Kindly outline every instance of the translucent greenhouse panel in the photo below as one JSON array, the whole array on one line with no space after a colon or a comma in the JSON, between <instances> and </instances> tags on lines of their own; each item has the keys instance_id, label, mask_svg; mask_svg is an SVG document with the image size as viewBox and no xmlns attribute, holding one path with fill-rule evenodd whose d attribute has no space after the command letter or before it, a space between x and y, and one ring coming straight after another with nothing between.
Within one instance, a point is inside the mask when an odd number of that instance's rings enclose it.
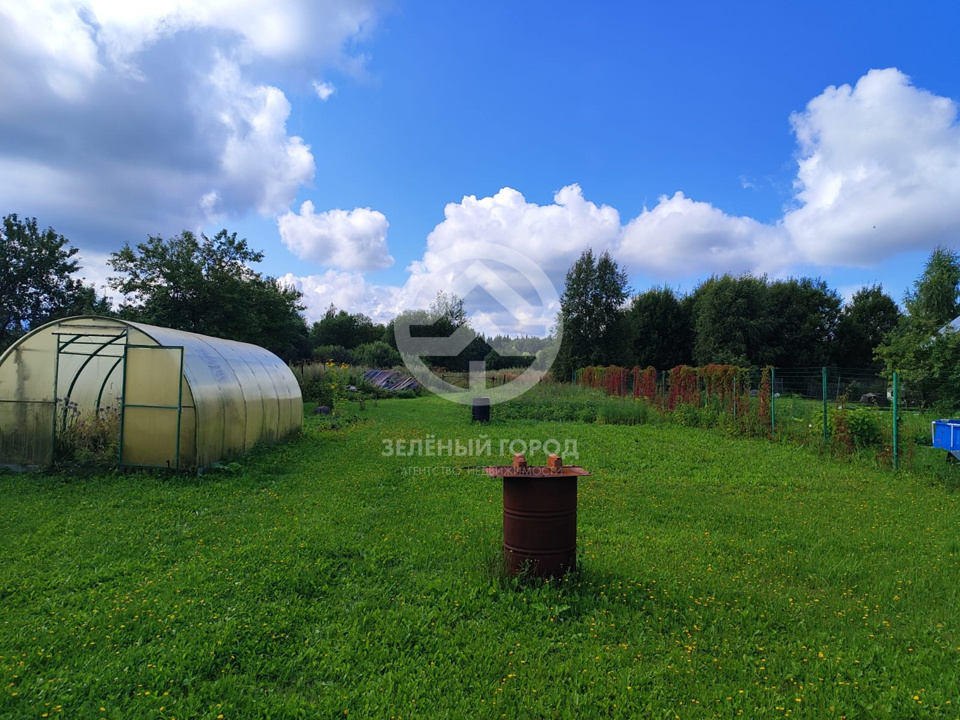
<instances>
[{"instance_id":1,"label":"translucent greenhouse panel","mask_svg":"<svg viewBox=\"0 0 960 720\"><path fill-rule=\"evenodd\" d=\"M263 389L257 377L261 367L254 352L246 352L233 359L231 365L239 383L244 401L244 416L242 426L244 430L243 448L248 451L260 440L263 434Z\"/></svg>"},{"instance_id":2,"label":"translucent greenhouse panel","mask_svg":"<svg viewBox=\"0 0 960 720\"><path fill-rule=\"evenodd\" d=\"M181 430L181 380L183 357L183 348L155 347L128 347L125 360L120 462L125 465L179 468L179 445Z\"/></svg>"},{"instance_id":3,"label":"translucent greenhouse panel","mask_svg":"<svg viewBox=\"0 0 960 720\"><path fill-rule=\"evenodd\" d=\"M136 407L124 407L121 455L121 465L178 468L179 452L178 446L179 432L179 419L177 409Z\"/></svg>"},{"instance_id":4,"label":"translucent greenhouse panel","mask_svg":"<svg viewBox=\"0 0 960 720\"><path fill-rule=\"evenodd\" d=\"M194 407L184 405L181 410L180 435L180 467L190 467L197 464L196 457L197 453L196 442L196 411Z\"/></svg>"},{"instance_id":5,"label":"translucent greenhouse panel","mask_svg":"<svg viewBox=\"0 0 960 720\"><path fill-rule=\"evenodd\" d=\"M302 405L298 402L294 412L288 399L294 391L299 402L299 388L291 371L278 357L257 346L167 329L129 323L130 327L144 333L163 346L181 346L185 348L183 374L193 401L188 400L186 390L183 397L182 425L187 422L187 407L192 404L194 453L189 462L199 467L243 453L258 441L274 441L302 424ZM181 427L181 456L186 464L186 431Z\"/></svg>"},{"instance_id":6,"label":"translucent greenhouse panel","mask_svg":"<svg viewBox=\"0 0 960 720\"><path fill-rule=\"evenodd\" d=\"M176 407L180 406L182 356L183 352L182 348L156 347L131 347L127 347L123 400L124 406Z\"/></svg>"},{"instance_id":7,"label":"translucent greenhouse panel","mask_svg":"<svg viewBox=\"0 0 960 720\"><path fill-rule=\"evenodd\" d=\"M56 340L50 332L42 332L37 335L29 336L10 348L3 356L3 361L0 365L0 398L7 400L54 401L54 387L56 352Z\"/></svg>"},{"instance_id":8,"label":"translucent greenhouse panel","mask_svg":"<svg viewBox=\"0 0 960 720\"><path fill-rule=\"evenodd\" d=\"M279 403L275 393L277 392L270 386L270 394L265 394L263 398L263 429L261 439L266 443L271 443L276 441L279 434L278 430L279 418ZM262 380L269 381L269 377L265 376Z\"/></svg>"},{"instance_id":9,"label":"translucent greenhouse panel","mask_svg":"<svg viewBox=\"0 0 960 720\"><path fill-rule=\"evenodd\" d=\"M265 388L263 410L264 414L263 425L263 441L269 443L275 442L283 435L280 426L280 408L279 389L277 380L279 376L275 365L267 358L261 358L260 382Z\"/></svg>"},{"instance_id":10,"label":"translucent greenhouse panel","mask_svg":"<svg viewBox=\"0 0 960 720\"><path fill-rule=\"evenodd\" d=\"M211 353L206 344L194 336L185 337L186 348L184 374L193 398L195 430L195 464L200 468L223 458L223 414L220 396L220 384L227 376L219 361L219 357Z\"/></svg>"},{"instance_id":11,"label":"translucent greenhouse panel","mask_svg":"<svg viewBox=\"0 0 960 720\"><path fill-rule=\"evenodd\" d=\"M303 409L299 386L291 370L284 364L277 362L270 367L270 375L276 388L278 405L277 407L278 415L277 427L279 436L284 436L298 429L302 423Z\"/></svg>"},{"instance_id":12,"label":"translucent greenhouse panel","mask_svg":"<svg viewBox=\"0 0 960 720\"><path fill-rule=\"evenodd\" d=\"M53 402L5 402L0 402L0 466L23 467L32 467L47 466L53 463L53 427L55 407Z\"/></svg>"},{"instance_id":13,"label":"translucent greenhouse panel","mask_svg":"<svg viewBox=\"0 0 960 720\"><path fill-rule=\"evenodd\" d=\"M94 347L73 345L68 353L63 353L58 357L56 395L59 400L68 397L71 403L75 403L81 412L85 414L92 413L99 407L119 406L122 369L123 346ZM79 351L84 350L90 351L85 355Z\"/></svg>"},{"instance_id":14,"label":"translucent greenhouse panel","mask_svg":"<svg viewBox=\"0 0 960 720\"><path fill-rule=\"evenodd\" d=\"M218 389L223 414L222 418L223 440L222 458L228 458L243 454L245 449L246 431L246 415L247 411L246 402L240 381L237 376L236 359L223 359L223 369L225 376Z\"/></svg>"}]
</instances>

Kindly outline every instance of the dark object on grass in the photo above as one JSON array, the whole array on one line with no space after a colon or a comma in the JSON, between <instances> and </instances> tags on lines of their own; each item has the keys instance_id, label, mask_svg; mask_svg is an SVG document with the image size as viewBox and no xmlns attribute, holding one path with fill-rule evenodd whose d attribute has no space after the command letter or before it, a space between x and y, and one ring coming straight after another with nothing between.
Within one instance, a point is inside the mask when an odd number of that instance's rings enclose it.
<instances>
[{"instance_id":1,"label":"dark object on grass","mask_svg":"<svg viewBox=\"0 0 960 720\"><path fill-rule=\"evenodd\" d=\"M472 402L472 422L489 422L490 418L490 398L484 397L475 397Z\"/></svg>"},{"instance_id":2,"label":"dark object on grass","mask_svg":"<svg viewBox=\"0 0 960 720\"><path fill-rule=\"evenodd\" d=\"M866 393L860 397L859 402L861 403L874 405L878 407L886 407L890 404L888 399L880 394L872 393Z\"/></svg>"},{"instance_id":3,"label":"dark object on grass","mask_svg":"<svg viewBox=\"0 0 960 720\"><path fill-rule=\"evenodd\" d=\"M330 407L325 405L321 405L314 408L313 414L316 415L322 414L323 415L330 415L331 411Z\"/></svg>"},{"instance_id":4,"label":"dark object on grass","mask_svg":"<svg viewBox=\"0 0 960 720\"><path fill-rule=\"evenodd\" d=\"M551 453L545 467L528 467L524 456L516 453L512 466L498 466L484 468L489 476L503 478L504 486L503 516L504 538L504 559L507 570L511 575L526 571L537 577L557 577L576 566L577 495L577 478L590 473L580 467L563 465L560 456Z\"/></svg>"}]
</instances>

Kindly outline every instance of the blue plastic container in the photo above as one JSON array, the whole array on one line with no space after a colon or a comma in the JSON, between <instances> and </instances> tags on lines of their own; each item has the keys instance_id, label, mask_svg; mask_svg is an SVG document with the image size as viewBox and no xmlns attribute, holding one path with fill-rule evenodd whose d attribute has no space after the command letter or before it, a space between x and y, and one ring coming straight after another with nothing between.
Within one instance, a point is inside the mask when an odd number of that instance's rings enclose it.
<instances>
[{"instance_id":1,"label":"blue plastic container","mask_svg":"<svg viewBox=\"0 0 960 720\"><path fill-rule=\"evenodd\" d=\"M943 449L960 460L960 420L956 419L943 419L932 422L932 443L933 447Z\"/></svg>"}]
</instances>

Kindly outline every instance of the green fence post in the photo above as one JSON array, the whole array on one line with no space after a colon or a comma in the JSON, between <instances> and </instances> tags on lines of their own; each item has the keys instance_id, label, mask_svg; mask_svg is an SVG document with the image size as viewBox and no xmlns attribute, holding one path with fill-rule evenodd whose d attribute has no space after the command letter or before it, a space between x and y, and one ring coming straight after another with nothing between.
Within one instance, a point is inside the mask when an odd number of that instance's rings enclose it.
<instances>
[{"instance_id":1,"label":"green fence post","mask_svg":"<svg viewBox=\"0 0 960 720\"><path fill-rule=\"evenodd\" d=\"M824 448L828 448L829 442L828 413L828 401L827 399L828 387L827 367L822 367L822 395L823 399L822 408L823 436Z\"/></svg>"},{"instance_id":2,"label":"green fence post","mask_svg":"<svg viewBox=\"0 0 960 720\"><path fill-rule=\"evenodd\" d=\"M898 459L898 425L899 403L899 394L898 371L893 371L893 397L892 410L893 414L892 425L893 440L892 444L893 464L894 469L898 470L899 466Z\"/></svg>"},{"instance_id":3,"label":"green fence post","mask_svg":"<svg viewBox=\"0 0 960 720\"><path fill-rule=\"evenodd\" d=\"M771 386L770 390L771 394L770 400L771 406L771 437L775 436L775 424L776 420L775 411L776 398L775 387L775 369L771 367L770 370L770 380Z\"/></svg>"}]
</instances>

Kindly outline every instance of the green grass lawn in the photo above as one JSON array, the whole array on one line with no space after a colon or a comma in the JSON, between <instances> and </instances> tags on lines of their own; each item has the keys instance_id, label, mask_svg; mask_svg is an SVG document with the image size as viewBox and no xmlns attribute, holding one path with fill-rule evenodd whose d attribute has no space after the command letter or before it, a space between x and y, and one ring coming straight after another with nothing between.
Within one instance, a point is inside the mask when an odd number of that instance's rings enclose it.
<instances>
[{"instance_id":1,"label":"green grass lawn","mask_svg":"<svg viewBox=\"0 0 960 720\"><path fill-rule=\"evenodd\" d=\"M557 582L518 581L501 577L501 487L495 480L442 469L510 458L382 457L383 439L472 439L482 430L469 423L470 408L432 398L369 403L354 423L308 417L302 438L240 460L230 471L196 477L135 474L87 477L0 475L0 718L501 718L960 717L960 498L948 473L894 472L817 456L812 450L672 425L623 426L496 419L483 429L493 440L578 440L579 463L594 473L580 484L578 571Z\"/></svg>"}]
</instances>

